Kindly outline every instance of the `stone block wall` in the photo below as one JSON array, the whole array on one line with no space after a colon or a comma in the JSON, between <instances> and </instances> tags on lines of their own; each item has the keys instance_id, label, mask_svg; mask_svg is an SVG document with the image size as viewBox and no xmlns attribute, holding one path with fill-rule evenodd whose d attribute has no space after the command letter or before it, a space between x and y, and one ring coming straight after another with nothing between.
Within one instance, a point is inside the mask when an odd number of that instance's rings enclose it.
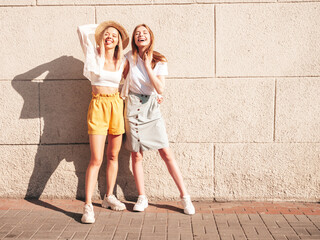
<instances>
[{"instance_id":1,"label":"stone block wall","mask_svg":"<svg viewBox=\"0 0 320 240\"><path fill-rule=\"evenodd\" d=\"M171 146L193 199L319 201L320 195L320 1L310 1L194 0L0 0L0 43L1 47L0 70L0 166L0 197L83 198L85 172L90 156L86 124L86 114L91 95L90 83L82 76L83 56L76 32L76 26L84 24L112 20L122 23L131 35L135 26L145 22L155 32L156 48L168 58L169 72L162 107ZM152 199L178 199L179 193L157 151L145 152L144 161L147 195ZM119 157L119 173L115 191L120 199L131 199L137 196L131 168L130 153L123 148ZM100 198L105 192L105 162L100 171L95 198Z\"/></svg>"}]
</instances>

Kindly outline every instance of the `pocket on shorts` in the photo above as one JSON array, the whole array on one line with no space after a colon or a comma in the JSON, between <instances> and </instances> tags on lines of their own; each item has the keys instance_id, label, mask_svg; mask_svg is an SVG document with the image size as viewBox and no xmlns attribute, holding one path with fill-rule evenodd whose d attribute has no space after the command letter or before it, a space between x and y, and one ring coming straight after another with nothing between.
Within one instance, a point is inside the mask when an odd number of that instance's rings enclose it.
<instances>
[{"instance_id":1,"label":"pocket on shorts","mask_svg":"<svg viewBox=\"0 0 320 240\"><path fill-rule=\"evenodd\" d=\"M100 109L100 105L95 102L97 101L93 99L93 101L92 99L89 105L87 116L87 120L88 124L90 121L91 123L96 121L99 120L100 116L98 115L100 115L99 111Z\"/></svg>"}]
</instances>

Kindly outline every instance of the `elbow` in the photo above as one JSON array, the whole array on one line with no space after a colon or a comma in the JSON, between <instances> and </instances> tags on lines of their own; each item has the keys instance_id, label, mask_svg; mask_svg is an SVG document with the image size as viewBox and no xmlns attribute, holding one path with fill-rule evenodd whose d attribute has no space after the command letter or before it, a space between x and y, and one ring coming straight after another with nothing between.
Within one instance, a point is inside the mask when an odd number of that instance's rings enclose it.
<instances>
[{"instance_id":1,"label":"elbow","mask_svg":"<svg viewBox=\"0 0 320 240\"><path fill-rule=\"evenodd\" d=\"M162 95L164 91L164 87L160 87L157 89L157 93L161 95Z\"/></svg>"}]
</instances>

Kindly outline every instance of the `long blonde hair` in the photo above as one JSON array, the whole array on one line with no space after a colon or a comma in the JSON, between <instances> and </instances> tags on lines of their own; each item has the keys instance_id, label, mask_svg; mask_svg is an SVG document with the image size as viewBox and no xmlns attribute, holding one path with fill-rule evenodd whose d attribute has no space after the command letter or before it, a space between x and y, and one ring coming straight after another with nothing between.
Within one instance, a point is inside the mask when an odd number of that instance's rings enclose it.
<instances>
[{"instance_id":1,"label":"long blonde hair","mask_svg":"<svg viewBox=\"0 0 320 240\"><path fill-rule=\"evenodd\" d=\"M146 50L147 52L151 51L153 52L153 56L151 64L152 68L154 68L157 62L167 62L167 60L165 56L160 53L156 51L153 51L154 43L154 35L151 29L145 24L139 24L139 25L135 27L134 31L133 31L131 44L132 48L132 53L134 62L137 62L137 58L138 54L139 51L137 46L135 43L135 38L134 40L136 29L142 26L145 27L148 31L150 35L150 44Z\"/></svg>"},{"instance_id":2,"label":"long blonde hair","mask_svg":"<svg viewBox=\"0 0 320 240\"><path fill-rule=\"evenodd\" d=\"M121 61L123 58L123 51L122 38L120 33L118 29L115 28L117 30L118 34L118 43L115 48L114 53L114 57L116 60L116 68L118 69L121 63ZM108 26L104 31L103 30L100 36L100 42L97 44L99 48L99 53L101 57L105 57L105 49L103 37L108 28L109 28L112 26ZM113 28L115 27L112 27Z\"/></svg>"}]
</instances>

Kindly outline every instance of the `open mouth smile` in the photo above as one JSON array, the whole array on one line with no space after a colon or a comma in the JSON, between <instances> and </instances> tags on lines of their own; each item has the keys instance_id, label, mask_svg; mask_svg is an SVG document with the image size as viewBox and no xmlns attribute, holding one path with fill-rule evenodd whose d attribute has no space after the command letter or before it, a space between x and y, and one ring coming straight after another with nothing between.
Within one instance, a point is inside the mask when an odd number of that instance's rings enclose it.
<instances>
[{"instance_id":1,"label":"open mouth smile","mask_svg":"<svg viewBox=\"0 0 320 240\"><path fill-rule=\"evenodd\" d=\"M105 44L110 44L114 42L112 39L105 39Z\"/></svg>"}]
</instances>

